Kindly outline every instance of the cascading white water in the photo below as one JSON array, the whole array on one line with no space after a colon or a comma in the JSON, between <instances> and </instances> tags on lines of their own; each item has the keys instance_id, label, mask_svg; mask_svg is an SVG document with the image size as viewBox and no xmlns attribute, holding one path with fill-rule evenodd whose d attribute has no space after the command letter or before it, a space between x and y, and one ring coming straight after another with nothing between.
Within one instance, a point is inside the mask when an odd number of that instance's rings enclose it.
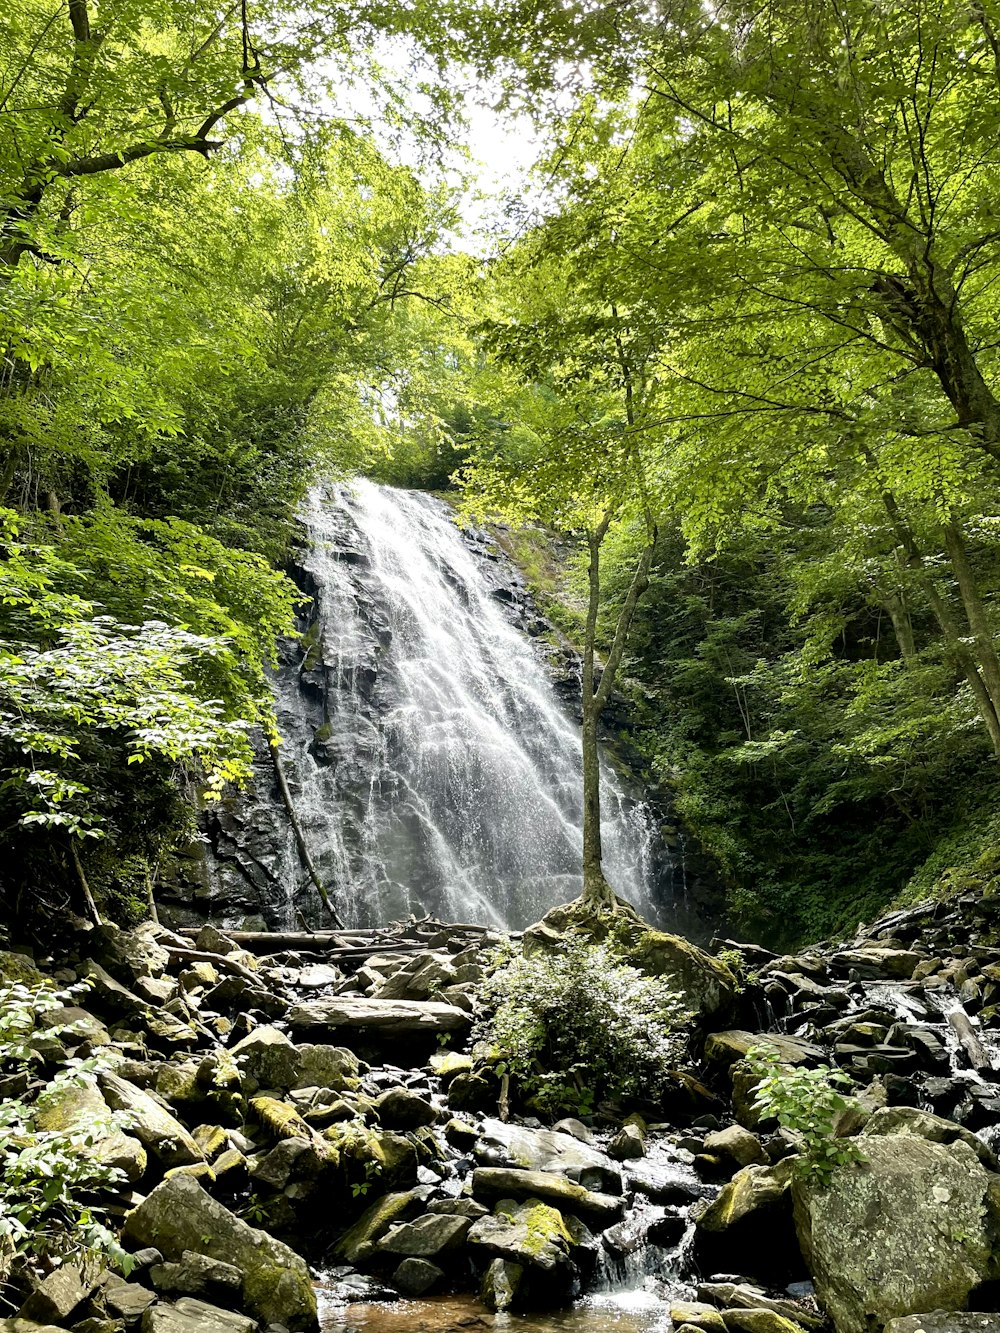
<instances>
[{"instance_id":1,"label":"cascading white water","mask_svg":"<svg viewBox=\"0 0 1000 1333\"><path fill-rule=\"evenodd\" d=\"M561 707L541 650L512 624L445 503L427 494L391 489L363 481L311 495L303 515L310 541L307 569L316 583L319 617L309 670L324 701L322 724L302 732L302 683L284 673L279 688L279 722L290 739L283 752L312 854L350 924L372 924L417 912L518 928L579 893L582 837L581 759L578 728ZM655 827L646 806L628 797L607 763L602 786L605 863L609 881L650 919L657 916L650 894ZM289 885L303 878L289 845L282 877Z\"/></svg>"}]
</instances>

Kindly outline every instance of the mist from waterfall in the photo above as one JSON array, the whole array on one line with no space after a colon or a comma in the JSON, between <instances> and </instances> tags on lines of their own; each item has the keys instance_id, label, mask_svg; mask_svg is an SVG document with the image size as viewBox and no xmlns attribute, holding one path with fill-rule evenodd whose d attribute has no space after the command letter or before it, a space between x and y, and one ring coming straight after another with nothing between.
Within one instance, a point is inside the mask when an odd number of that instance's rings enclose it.
<instances>
[{"instance_id":1,"label":"mist from waterfall","mask_svg":"<svg viewBox=\"0 0 1000 1333\"><path fill-rule=\"evenodd\" d=\"M440 498L363 481L313 492L302 515L310 541L305 566L315 583L319 611L305 665L312 681L322 672L323 722L305 732L301 724L303 680L284 672L279 683L279 723L290 740L281 748L311 850L348 925L369 925L414 913L518 928L539 918L549 907L578 895L581 887L582 809L580 729L558 699L542 648L513 624L481 555L474 554ZM606 761L602 787L605 868L611 884L652 920L658 915L651 898L654 823L646 806L629 797ZM290 840L281 877L290 886L303 878Z\"/></svg>"}]
</instances>

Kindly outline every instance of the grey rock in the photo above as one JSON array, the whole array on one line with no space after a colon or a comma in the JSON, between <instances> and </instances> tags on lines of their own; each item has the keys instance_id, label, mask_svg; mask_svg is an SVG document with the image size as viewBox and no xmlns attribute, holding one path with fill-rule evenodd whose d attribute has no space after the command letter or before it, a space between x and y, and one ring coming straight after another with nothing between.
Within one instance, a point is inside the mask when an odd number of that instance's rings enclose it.
<instances>
[{"instance_id":1,"label":"grey rock","mask_svg":"<svg viewBox=\"0 0 1000 1333\"><path fill-rule=\"evenodd\" d=\"M286 1091L293 1087L298 1075L300 1056L295 1046L284 1033L269 1025L262 1025L231 1047L229 1053L236 1062L244 1078L244 1088L248 1093L264 1088Z\"/></svg>"},{"instance_id":2,"label":"grey rock","mask_svg":"<svg viewBox=\"0 0 1000 1333\"><path fill-rule=\"evenodd\" d=\"M147 1154L141 1143L111 1123L111 1108L98 1088L89 1084L70 1084L49 1094L36 1114L36 1124L43 1130L58 1130L68 1133L84 1131L93 1136L93 1144L84 1151L98 1161L121 1171L128 1182L135 1185L142 1177L147 1167ZM103 1123L107 1128L103 1131L99 1128Z\"/></svg>"},{"instance_id":3,"label":"grey rock","mask_svg":"<svg viewBox=\"0 0 1000 1333\"><path fill-rule=\"evenodd\" d=\"M414 1216L424 1205L432 1192L432 1186L421 1185L406 1191L400 1191L383 1196L368 1207L359 1219L341 1237L334 1247L334 1255L342 1261L352 1265L363 1263L374 1254L375 1244L394 1222L404 1221Z\"/></svg>"},{"instance_id":4,"label":"grey rock","mask_svg":"<svg viewBox=\"0 0 1000 1333\"><path fill-rule=\"evenodd\" d=\"M991 1179L972 1149L961 1140L945 1146L908 1133L861 1138L865 1163L838 1167L826 1189L802 1180L794 1185L795 1217L801 1248L814 1281L818 1299L830 1313L840 1333L867 1333L868 1329L928 1308L962 1309L971 1291L990 1275L992 1246L985 1219Z\"/></svg>"},{"instance_id":5,"label":"grey rock","mask_svg":"<svg viewBox=\"0 0 1000 1333\"><path fill-rule=\"evenodd\" d=\"M396 1087L389 1090L377 1099L376 1104L380 1123L387 1128L396 1129L413 1129L432 1124L438 1119L438 1113L431 1103L408 1089Z\"/></svg>"},{"instance_id":6,"label":"grey rock","mask_svg":"<svg viewBox=\"0 0 1000 1333\"><path fill-rule=\"evenodd\" d=\"M156 1246L170 1262L180 1262L187 1251L194 1251L233 1265L243 1273L245 1307L264 1322L283 1322L290 1330L307 1330L316 1327L316 1300L306 1263L287 1246L242 1221L214 1199L190 1176L174 1175L167 1178L126 1217L124 1235L132 1244Z\"/></svg>"},{"instance_id":7,"label":"grey rock","mask_svg":"<svg viewBox=\"0 0 1000 1333\"><path fill-rule=\"evenodd\" d=\"M593 1192L555 1173L504 1168L478 1168L472 1174L472 1192L474 1197L486 1200L510 1198L516 1199L535 1198L584 1217L598 1224L609 1225L620 1216L624 1208L624 1199Z\"/></svg>"},{"instance_id":8,"label":"grey rock","mask_svg":"<svg viewBox=\"0 0 1000 1333\"><path fill-rule=\"evenodd\" d=\"M130 1281L105 1287L104 1301L107 1310L111 1315L123 1319L127 1325L136 1322L156 1298L155 1293L136 1283Z\"/></svg>"},{"instance_id":9,"label":"grey rock","mask_svg":"<svg viewBox=\"0 0 1000 1333\"><path fill-rule=\"evenodd\" d=\"M514 1305L523 1279L524 1271L523 1265L507 1259L498 1257L492 1260L483 1278L480 1294L483 1303L489 1310L499 1313L507 1311Z\"/></svg>"},{"instance_id":10,"label":"grey rock","mask_svg":"<svg viewBox=\"0 0 1000 1333\"><path fill-rule=\"evenodd\" d=\"M19 1311L19 1318L40 1323L64 1322L91 1294L97 1287L96 1279L85 1278L82 1271L71 1264L57 1269L46 1277L32 1292Z\"/></svg>"},{"instance_id":11,"label":"grey rock","mask_svg":"<svg viewBox=\"0 0 1000 1333\"><path fill-rule=\"evenodd\" d=\"M760 1141L754 1134L741 1126L735 1125L723 1130L708 1134L705 1138L703 1144L704 1151L711 1154L720 1154L731 1159L741 1167L757 1164L766 1161L766 1154Z\"/></svg>"},{"instance_id":12,"label":"grey rock","mask_svg":"<svg viewBox=\"0 0 1000 1333\"><path fill-rule=\"evenodd\" d=\"M257 1326L256 1321L244 1315L221 1309L190 1297L182 1297L175 1305L159 1304L150 1307L142 1316L141 1333L255 1333Z\"/></svg>"},{"instance_id":13,"label":"grey rock","mask_svg":"<svg viewBox=\"0 0 1000 1333\"><path fill-rule=\"evenodd\" d=\"M464 1242L473 1223L471 1219L459 1216L443 1214L428 1214L410 1223L403 1223L395 1227L378 1242L377 1248L380 1252L405 1256L432 1259L439 1255L455 1250Z\"/></svg>"},{"instance_id":14,"label":"grey rock","mask_svg":"<svg viewBox=\"0 0 1000 1333\"><path fill-rule=\"evenodd\" d=\"M393 1274L392 1279L393 1285L406 1294L412 1296L420 1296L429 1291L445 1277L444 1272L434 1264L422 1258L411 1257L403 1260Z\"/></svg>"},{"instance_id":15,"label":"grey rock","mask_svg":"<svg viewBox=\"0 0 1000 1333\"><path fill-rule=\"evenodd\" d=\"M149 1094L111 1072L103 1072L99 1074L100 1088L112 1109L126 1113L130 1119L130 1130L141 1143L158 1158L165 1168L204 1162L204 1154L191 1135L178 1120L167 1111Z\"/></svg>"},{"instance_id":16,"label":"grey rock","mask_svg":"<svg viewBox=\"0 0 1000 1333\"><path fill-rule=\"evenodd\" d=\"M576 1219L568 1219L557 1209L534 1197L520 1202L513 1199L503 1199L498 1202L493 1215L482 1218L473 1224L467 1238L470 1247L519 1265L539 1269L548 1273L567 1268L573 1250L589 1238L589 1234Z\"/></svg>"},{"instance_id":17,"label":"grey rock","mask_svg":"<svg viewBox=\"0 0 1000 1333\"><path fill-rule=\"evenodd\" d=\"M430 1001L414 1001L374 999L345 995L316 1000L293 1008L289 1016L291 1027L301 1030L341 1031L364 1030L389 1037L424 1033L431 1036L441 1033L462 1031L468 1028L470 1021L468 1014L454 1006Z\"/></svg>"},{"instance_id":18,"label":"grey rock","mask_svg":"<svg viewBox=\"0 0 1000 1333\"><path fill-rule=\"evenodd\" d=\"M236 1298L242 1286L242 1273L236 1266L194 1251L184 1251L179 1262L158 1264L150 1270L150 1280L157 1291L172 1294L215 1297L226 1296Z\"/></svg>"},{"instance_id":19,"label":"grey rock","mask_svg":"<svg viewBox=\"0 0 1000 1333\"><path fill-rule=\"evenodd\" d=\"M634 1124L625 1124L608 1145L608 1155L618 1161L634 1160L645 1156L646 1149L643 1135L640 1129Z\"/></svg>"}]
</instances>

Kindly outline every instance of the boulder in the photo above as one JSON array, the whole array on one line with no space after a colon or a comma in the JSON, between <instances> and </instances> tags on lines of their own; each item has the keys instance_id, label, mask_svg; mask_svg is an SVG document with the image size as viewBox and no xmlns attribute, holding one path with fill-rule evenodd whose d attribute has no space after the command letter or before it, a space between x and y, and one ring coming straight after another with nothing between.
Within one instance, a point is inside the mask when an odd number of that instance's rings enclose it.
<instances>
[{"instance_id":1,"label":"boulder","mask_svg":"<svg viewBox=\"0 0 1000 1333\"><path fill-rule=\"evenodd\" d=\"M292 1089L312 1087L335 1091L353 1090L357 1085L361 1070L357 1056L347 1048L324 1044L303 1044L297 1048L299 1053L299 1062L296 1080Z\"/></svg>"},{"instance_id":2,"label":"boulder","mask_svg":"<svg viewBox=\"0 0 1000 1333\"><path fill-rule=\"evenodd\" d=\"M45 1011L36 1017L36 1028L42 1031L54 1028L63 1028L68 1025L72 1030L63 1037L66 1045L87 1042L93 1047L110 1045L112 1040L106 1026L99 1020L84 1009L73 1005L68 1005Z\"/></svg>"},{"instance_id":3,"label":"boulder","mask_svg":"<svg viewBox=\"0 0 1000 1333\"><path fill-rule=\"evenodd\" d=\"M262 1025L231 1047L229 1052L236 1062L243 1076L245 1090L255 1093L260 1087L286 1091L293 1086L297 1077L300 1057L296 1047L284 1033L269 1025Z\"/></svg>"},{"instance_id":4,"label":"boulder","mask_svg":"<svg viewBox=\"0 0 1000 1333\"><path fill-rule=\"evenodd\" d=\"M433 1037L440 1033L466 1031L470 1024L470 1015L455 1006L428 1001L387 1000L350 995L341 995L316 1000L294 1007L289 1016L290 1025L296 1030L329 1032L341 1035L357 1031L391 1038L419 1034Z\"/></svg>"},{"instance_id":5,"label":"boulder","mask_svg":"<svg viewBox=\"0 0 1000 1333\"><path fill-rule=\"evenodd\" d=\"M723 1312L723 1320L728 1333L803 1333L800 1325L771 1310L763 1309L747 1309L745 1310L727 1310Z\"/></svg>"},{"instance_id":6,"label":"boulder","mask_svg":"<svg viewBox=\"0 0 1000 1333\"><path fill-rule=\"evenodd\" d=\"M863 1333L903 1316L930 1309L963 1310L971 1291L990 1276L991 1241L985 1220L991 1178L967 1143L938 1144L912 1134L862 1137L864 1162L837 1167L826 1189L806 1179L796 1181L793 1190L798 1238L816 1287L817 1297L830 1313L840 1333Z\"/></svg>"},{"instance_id":7,"label":"boulder","mask_svg":"<svg viewBox=\"0 0 1000 1333\"><path fill-rule=\"evenodd\" d=\"M571 1251L586 1238L583 1229L572 1219L565 1219L561 1212L536 1198L521 1201L506 1199L498 1201L493 1215L480 1219L472 1225L467 1238L470 1247L525 1267L535 1268L550 1272L568 1265Z\"/></svg>"},{"instance_id":8,"label":"boulder","mask_svg":"<svg viewBox=\"0 0 1000 1333\"><path fill-rule=\"evenodd\" d=\"M58 1326L49 1324L42 1324L32 1320L17 1317L6 1319L0 1319L0 1333L65 1333L65 1330Z\"/></svg>"},{"instance_id":9,"label":"boulder","mask_svg":"<svg viewBox=\"0 0 1000 1333\"><path fill-rule=\"evenodd\" d=\"M141 1143L111 1123L111 1108L97 1087L91 1084L61 1086L47 1095L35 1118L37 1126L43 1130L76 1134L85 1133L92 1135L92 1144L85 1150L99 1162L122 1171L128 1182L135 1185L146 1171L147 1155Z\"/></svg>"},{"instance_id":10,"label":"boulder","mask_svg":"<svg viewBox=\"0 0 1000 1333\"><path fill-rule=\"evenodd\" d=\"M598 1225L609 1225L622 1215L625 1201L619 1197L593 1192L554 1173L542 1171L528 1171L504 1168L478 1168L472 1174L472 1193L475 1198L488 1200L500 1198L524 1199L533 1197L557 1205L563 1209L579 1214Z\"/></svg>"},{"instance_id":11,"label":"boulder","mask_svg":"<svg viewBox=\"0 0 1000 1333\"><path fill-rule=\"evenodd\" d=\"M681 937L652 929L625 900L618 899L618 911L612 914L594 911L579 900L552 908L539 922L523 933L523 948L526 955L560 948L568 938L578 938L600 944L614 927L616 947L623 960L648 975L663 977L690 1013L706 1016L720 1012L731 1005L737 993L737 978L726 964Z\"/></svg>"},{"instance_id":12,"label":"boulder","mask_svg":"<svg viewBox=\"0 0 1000 1333\"><path fill-rule=\"evenodd\" d=\"M730 1065L745 1058L751 1048L765 1046L776 1051L782 1064L794 1065L824 1062L828 1056L823 1048L803 1038L773 1033L760 1034L737 1029L732 1029L710 1034L705 1040L705 1056L708 1061Z\"/></svg>"},{"instance_id":13,"label":"boulder","mask_svg":"<svg viewBox=\"0 0 1000 1333\"><path fill-rule=\"evenodd\" d=\"M828 1326L825 1317L790 1300L769 1298L759 1288L742 1283L716 1281L701 1284L698 1288L699 1298L711 1300L728 1312L732 1310L764 1310L778 1315L810 1330L822 1330Z\"/></svg>"},{"instance_id":14,"label":"boulder","mask_svg":"<svg viewBox=\"0 0 1000 1333\"><path fill-rule=\"evenodd\" d=\"M257 1323L244 1315L221 1309L190 1297L183 1297L174 1305L157 1304L147 1309L142 1318L141 1333L255 1333Z\"/></svg>"},{"instance_id":15,"label":"boulder","mask_svg":"<svg viewBox=\"0 0 1000 1333\"><path fill-rule=\"evenodd\" d=\"M412 1296L424 1295L444 1278L444 1272L434 1264L424 1259L411 1257L403 1260L394 1272L392 1278L393 1285L406 1294Z\"/></svg>"},{"instance_id":16,"label":"boulder","mask_svg":"<svg viewBox=\"0 0 1000 1333\"><path fill-rule=\"evenodd\" d=\"M191 1135L178 1120L167 1111L149 1094L107 1070L99 1075L100 1086L106 1100L112 1109L128 1114L130 1121L130 1128L138 1140L157 1157L165 1168L205 1162L204 1153Z\"/></svg>"},{"instance_id":17,"label":"boulder","mask_svg":"<svg viewBox=\"0 0 1000 1333\"><path fill-rule=\"evenodd\" d=\"M454 1078L459 1074L471 1072L473 1065L472 1057L448 1049L432 1055L430 1062L430 1068L440 1081L443 1087L447 1087Z\"/></svg>"},{"instance_id":18,"label":"boulder","mask_svg":"<svg viewBox=\"0 0 1000 1333\"><path fill-rule=\"evenodd\" d=\"M565 1132L506 1123L491 1117L483 1120L478 1139L475 1156L485 1165L512 1165L529 1170L556 1173L573 1181L613 1194L622 1193L621 1172L609 1155Z\"/></svg>"},{"instance_id":19,"label":"boulder","mask_svg":"<svg viewBox=\"0 0 1000 1333\"><path fill-rule=\"evenodd\" d=\"M504 1313L515 1304L524 1273L523 1265L499 1257L492 1260L484 1275L480 1291L480 1298L487 1309L497 1313Z\"/></svg>"},{"instance_id":20,"label":"boulder","mask_svg":"<svg viewBox=\"0 0 1000 1333\"><path fill-rule=\"evenodd\" d=\"M138 978L159 978L170 968L170 953L157 939L159 928L152 922L145 922L131 930L123 930L113 923L105 922L94 930L90 938L92 953L114 977L127 986L132 986Z\"/></svg>"},{"instance_id":21,"label":"boulder","mask_svg":"<svg viewBox=\"0 0 1000 1333\"><path fill-rule=\"evenodd\" d=\"M729 1158L741 1167L763 1163L767 1158L760 1140L754 1134L741 1126L736 1125L708 1134L703 1141L703 1149L706 1153L720 1155Z\"/></svg>"},{"instance_id":22,"label":"boulder","mask_svg":"<svg viewBox=\"0 0 1000 1333\"><path fill-rule=\"evenodd\" d=\"M44 985L52 987L53 983L36 967L30 955L16 951L0 950L0 984L7 985L18 984L28 986L39 986Z\"/></svg>"},{"instance_id":23,"label":"boulder","mask_svg":"<svg viewBox=\"0 0 1000 1333\"><path fill-rule=\"evenodd\" d=\"M443 1214L426 1214L415 1221L394 1226L376 1245L379 1252L417 1258L432 1259L457 1249L464 1241L473 1223L471 1219L459 1216Z\"/></svg>"},{"instance_id":24,"label":"boulder","mask_svg":"<svg viewBox=\"0 0 1000 1333\"><path fill-rule=\"evenodd\" d=\"M914 951L874 946L841 951L831 956L829 961L831 968L844 972L853 972L860 978L877 980L910 979L915 969L923 959L923 955Z\"/></svg>"},{"instance_id":25,"label":"boulder","mask_svg":"<svg viewBox=\"0 0 1000 1333\"><path fill-rule=\"evenodd\" d=\"M239 951L237 945L229 937L212 925L207 924L201 928L196 938L195 945L197 950L223 956L231 955Z\"/></svg>"},{"instance_id":26,"label":"boulder","mask_svg":"<svg viewBox=\"0 0 1000 1333\"><path fill-rule=\"evenodd\" d=\"M81 1269L71 1265L66 1265L55 1270L36 1286L18 1312L21 1319L44 1323L66 1322L75 1310L86 1301L97 1286L96 1278L86 1278Z\"/></svg>"},{"instance_id":27,"label":"boulder","mask_svg":"<svg viewBox=\"0 0 1000 1333\"><path fill-rule=\"evenodd\" d=\"M791 1181L793 1159L785 1159L773 1167L753 1165L742 1168L711 1202L696 1207L692 1214L700 1231L724 1232L753 1215L772 1208L786 1199Z\"/></svg>"},{"instance_id":28,"label":"boulder","mask_svg":"<svg viewBox=\"0 0 1000 1333\"><path fill-rule=\"evenodd\" d=\"M726 1333L726 1327L720 1312L713 1306L699 1302L685 1302L673 1302L670 1308L670 1318L675 1326L685 1325L705 1333Z\"/></svg>"},{"instance_id":29,"label":"boulder","mask_svg":"<svg viewBox=\"0 0 1000 1333\"><path fill-rule=\"evenodd\" d=\"M634 1160L645 1156L645 1148L644 1135L636 1124L625 1124L611 1141L608 1147L608 1154L614 1159L620 1161Z\"/></svg>"},{"instance_id":30,"label":"boulder","mask_svg":"<svg viewBox=\"0 0 1000 1333\"><path fill-rule=\"evenodd\" d=\"M113 1282L105 1281L104 1302L107 1312L110 1316L124 1320L126 1324L136 1323L156 1298L156 1294L138 1283L121 1281Z\"/></svg>"},{"instance_id":31,"label":"boulder","mask_svg":"<svg viewBox=\"0 0 1000 1333\"><path fill-rule=\"evenodd\" d=\"M980 1162L990 1172L1000 1172L1000 1164L996 1156L978 1136L954 1122L911 1107L899 1106L876 1109L860 1131L863 1138L891 1135L914 1135L933 1143L949 1144L960 1141L974 1151Z\"/></svg>"},{"instance_id":32,"label":"boulder","mask_svg":"<svg viewBox=\"0 0 1000 1333\"><path fill-rule=\"evenodd\" d=\"M397 1087L389 1090L377 1099L375 1104L381 1124L390 1129L413 1129L432 1124L438 1119L438 1113L433 1105L418 1094L406 1088Z\"/></svg>"},{"instance_id":33,"label":"boulder","mask_svg":"<svg viewBox=\"0 0 1000 1333\"><path fill-rule=\"evenodd\" d=\"M792 1215L790 1188L795 1159L787 1158L772 1166L752 1165L741 1169L712 1201L699 1203L691 1210L696 1226L696 1254L702 1271L718 1270L732 1264L732 1255L738 1255L741 1268L755 1276L771 1281L783 1281L798 1272L799 1257Z\"/></svg>"},{"instance_id":34,"label":"boulder","mask_svg":"<svg viewBox=\"0 0 1000 1333\"><path fill-rule=\"evenodd\" d=\"M161 1263L150 1268L149 1279L156 1291L174 1294L237 1300L242 1286L242 1274L236 1266L191 1250L183 1252L179 1261L175 1263Z\"/></svg>"},{"instance_id":35,"label":"boulder","mask_svg":"<svg viewBox=\"0 0 1000 1333\"><path fill-rule=\"evenodd\" d=\"M348 1231L344 1233L334 1247L334 1256L343 1262L352 1265L363 1263L375 1253L375 1244L394 1222L404 1221L413 1216L423 1207L433 1188L425 1185L408 1190L387 1194L369 1206Z\"/></svg>"},{"instance_id":36,"label":"boulder","mask_svg":"<svg viewBox=\"0 0 1000 1333\"><path fill-rule=\"evenodd\" d=\"M168 1261L179 1262L189 1250L237 1267L244 1275L244 1304L250 1312L266 1323L280 1323L290 1330L308 1330L317 1326L316 1301L306 1263L287 1246L245 1223L206 1193L199 1183L190 1176L176 1175L168 1177L126 1217L124 1237L137 1246L156 1246ZM145 1333L170 1333L156 1328Z\"/></svg>"}]
</instances>

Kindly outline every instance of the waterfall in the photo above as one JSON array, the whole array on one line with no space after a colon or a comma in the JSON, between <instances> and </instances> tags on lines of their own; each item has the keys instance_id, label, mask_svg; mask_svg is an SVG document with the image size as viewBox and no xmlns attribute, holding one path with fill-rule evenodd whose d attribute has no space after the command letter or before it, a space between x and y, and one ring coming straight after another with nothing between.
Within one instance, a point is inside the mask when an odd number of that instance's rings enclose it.
<instances>
[{"instance_id":1,"label":"waterfall","mask_svg":"<svg viewBox=\"0 0 1000 1333\"><path fill-rule=\"evenodd\" d=\"M302 514L309 541L304 564L318 612L294 661L281 668L277 683L283 761L310 850L348 925L372 925L414 913L519 928L580 893L582 834L581 750L578 723L559 698L545 651L513 622L520 576L494 549L461 533L446 502L427 494L389 488L362 481L312 492ZM650 920L658 918L655 887L667 854L648 806L629 793L605 756L602 789L605 870L612 885ZM279 816L260 807L245 813L242 832L230 830L244 878L269 880L285 893L273 924L290 924L311 898L290 832Z\"/></svg>"}]
</instances>

